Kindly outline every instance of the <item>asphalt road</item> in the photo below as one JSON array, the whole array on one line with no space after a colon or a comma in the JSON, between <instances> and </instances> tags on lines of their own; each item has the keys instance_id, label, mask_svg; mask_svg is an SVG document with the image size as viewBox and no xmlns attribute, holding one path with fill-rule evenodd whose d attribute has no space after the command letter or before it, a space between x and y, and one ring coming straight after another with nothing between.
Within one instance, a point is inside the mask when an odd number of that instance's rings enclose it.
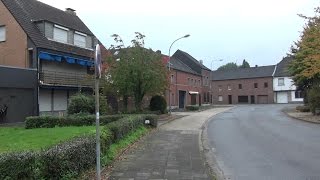
<instances>
[{"instance_id":1,"label":"asphalt road","mask_svg":"<svg viewBox=\"0 0 320 180\"><path fill-rule=\"evenodd\" d=\"M320 179L320 125L304 122L287 117L281 110L289 105L243 105L215 116L208 126L208 136L212 150L214 151L219 166L227 179L248 180L266 180L316 180Z\"/></svg>"}]
</instances>

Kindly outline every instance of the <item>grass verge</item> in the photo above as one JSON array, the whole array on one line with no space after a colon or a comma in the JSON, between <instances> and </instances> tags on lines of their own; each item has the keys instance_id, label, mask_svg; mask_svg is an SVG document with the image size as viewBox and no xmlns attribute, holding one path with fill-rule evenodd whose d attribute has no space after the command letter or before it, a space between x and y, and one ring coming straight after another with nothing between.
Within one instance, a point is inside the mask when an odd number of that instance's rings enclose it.
<instances>
[{"instance_id":1,"label":"grass verge","mask_svg":"<svg viewBox=\"0 0 320 180\"><path fill-rule=\"evenodd\" d=\"M80 135L87 134L95 133L95 126L84 126L80 127L65 127L49 128L29 129L25 129L22 127L0 127L0 153L17 151L34 150L39 150L50 147L62 141L68 140Z\"/></svg>"},{"instance_id":2,"label":"grass verge","mask_svg":"<svg viewBox=\"0 0 320 180\"><path fill-rule=\"evenodd\" d=\"M136 130L132 132L125 137L119 141L111 145L110 147L104 155L102 156L101 161L102 166L106 166L112 163L114 160L116 158L129 146L135 142L143 136L148 132L149 132L149 128L144 127L146 126L141 126Z\"/></svg>"}]
</instances>

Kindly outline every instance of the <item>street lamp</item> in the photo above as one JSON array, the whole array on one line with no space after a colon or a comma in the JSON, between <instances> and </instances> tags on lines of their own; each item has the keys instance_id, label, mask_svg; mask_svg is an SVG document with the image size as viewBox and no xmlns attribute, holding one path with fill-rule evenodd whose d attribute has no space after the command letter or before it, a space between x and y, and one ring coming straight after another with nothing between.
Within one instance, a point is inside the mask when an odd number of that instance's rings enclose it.
<instances>
[{"instance_id":1,"label":"street lamp","mask_svg":"<svg viewBox=\"0 0 320 180\"><path fill-rule=\"evenodd\" d=\"M170 46L169 51L169 57L168 62L169 74L171 69L170 68L171 64L170 61L171 57L170 52L171 54L171 49L174 43L181 39L186 38L187 38L191 35L187 34L186 35L179 38L173 41ZM171 84L171 75L170 73L170 77L169 90L169 114L171 114L171 90L170 92Z\"/></svg>"},{"instance_id":2,"label":"street lamp","mask_svg":"<svg viewBox=\"0 0 320 180\"><path fill-rule=\"evenodd\" d=\"M223 59L218 59L220 60L212 60L211 63L211 69L213 72L213 61L223 61Z\"/></svg>"}]
</instances>

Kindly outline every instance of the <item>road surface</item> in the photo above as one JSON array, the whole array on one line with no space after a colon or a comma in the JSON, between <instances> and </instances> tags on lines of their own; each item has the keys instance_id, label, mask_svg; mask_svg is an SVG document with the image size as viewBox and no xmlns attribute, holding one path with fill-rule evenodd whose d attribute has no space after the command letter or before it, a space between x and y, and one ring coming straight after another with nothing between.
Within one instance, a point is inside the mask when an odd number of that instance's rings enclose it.
<instances>
[{"instance_id":1,"label":"road surface","mask_svg":"<svg viewBox=\"0 0 320 180\"><path fill-rule=\"evenodd\" d=\"M293 119L285 115L281 110L289 105L242 105L213 117L213 119L208 125L208 136L210 145L215 154L219 166L227 179L248 180L258 180L263 179L278 180L315 180L320 179L320 125L301 121Z\"/></svg>"}]
</instances>

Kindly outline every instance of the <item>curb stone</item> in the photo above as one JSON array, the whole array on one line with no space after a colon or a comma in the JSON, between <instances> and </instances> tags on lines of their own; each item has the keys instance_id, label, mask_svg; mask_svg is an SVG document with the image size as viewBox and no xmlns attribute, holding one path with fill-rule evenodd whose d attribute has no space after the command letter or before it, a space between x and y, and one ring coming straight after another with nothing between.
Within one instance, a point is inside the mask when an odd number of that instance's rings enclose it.
<instances>
[{"instance_id":1,"label":"curb stone","mask_svg":"<svg viewBox=\"0 0 320 180\"><path fill-rule=\"evenodd\" d=\"M209 122L211 122L213 117L221 113L231 110L234 106L229 109L225 111L218 113L208 118L202 126L201 128L201 132L199 134L199 146L201 155L203 158L205 162L205 166L208 170L211 177L216 180L225 180L226 178L224 175L223 171L222 171L217 162L217 160L216 155L215 155L213 150L210 148L208 136L207 129Z\"/></svg>"}]
</instances>

